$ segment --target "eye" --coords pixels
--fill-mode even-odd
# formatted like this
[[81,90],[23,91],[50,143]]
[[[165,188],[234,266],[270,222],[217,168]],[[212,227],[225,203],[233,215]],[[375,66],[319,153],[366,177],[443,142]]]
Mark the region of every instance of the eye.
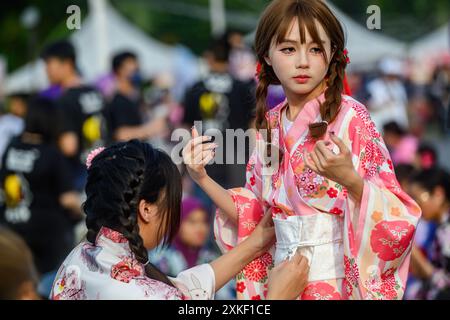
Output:
[[314,54],[320,54],[322,53],[322,49],[318,47],[313,47],[315,48],[311,48],[311,52]]
[[289,54],[294,52],[295,50],[295,48],[291,47],[286,47],[288,48],[284,48],[280,50],[282,52],[286,54]]

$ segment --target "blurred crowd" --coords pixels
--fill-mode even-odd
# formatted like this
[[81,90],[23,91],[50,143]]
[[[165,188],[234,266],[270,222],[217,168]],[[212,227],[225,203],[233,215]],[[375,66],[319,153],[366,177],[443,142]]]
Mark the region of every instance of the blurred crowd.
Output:
[[[202,56],[199,77],[185,86],[182,94],[173,93],[178,81],[176,75],[164,72],[147,79],[140,71],[139,58],[133,51],[122,51],[111,57],[110,73],[95,83],[86,83],[78,70],[76,53],[72,44],[63,40],[48,45],[42,53],[50,86],[42,92],[11,94],[1,101],[0,134],[0,299],[46,299],[59,266],[69,252],[84,237],[83,191],[87,176],[85,163],[88,152],[98,147],[135,138],[146,141],[170,154],[177,141],[171,141],[171,133],[178,128],[190,129],[195,121],[202,121],[202,130],[252,129],[255,103],[255,74],[256,58],[239,31],[230,31],[223,36],[212,40]],[[353,97],[367,106],[390,151],[398,180],[404,188],[422,207],[423,216],[416,233],[405,299],[435,299],[450,298],[450,181],[447,149],[450,144],[450,60],[436,65],[432,78],[426,83],[417,84],[409,77],[406,62],[386,56],[379,64],[377,70],[348,73],[348,79]],[[208,198],[191,180],[181,164],[179,168],[183,176],[183,197],[180,232],[170,247],[158,249],[151,253],[151,261],[169,276],[174,276],[182,270],[215,259],[220,253],[214,243],[212,232],[214,207]],[[246,164],[214,164],[207,167],[209,176],[226,188],[244,185]],[[273,85],[269,90],[268,104],[271,108],[285,99],[281,88]],[[235,299],[235,284],[233,280],[216,295],[217,299]],[[223,145],[224,153],[234,146]]]

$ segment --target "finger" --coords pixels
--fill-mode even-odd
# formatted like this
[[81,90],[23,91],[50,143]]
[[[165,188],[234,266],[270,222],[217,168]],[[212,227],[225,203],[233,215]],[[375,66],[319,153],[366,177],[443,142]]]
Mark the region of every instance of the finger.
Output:
[[192,126],[191,135],[192,133],[192,138],[200,137],[199,136],[199,134],[195,126]]
[[328,165],[328,161],[317,148],[314,150],[314,154],[316,155],[321,166],[324,170],[326,169]]
[[201,136],[199,137],[198,137],[191,139],[189,143],[191,144],[191,146],[195,148],[198,145],[204,143],[202,142],[210,141],[212,137],[208,136]]
[[[321,141],[316,144],[316,148],[317,150],[323,157],[325,159],[328,161],[332,159],[335,155],[327,146],[326,142]],[[331,145],[330,141],[329,143],[328,141],[328,145]]]
[[198,145],[194,148],[193,153],[194,157],[195,157],[200,153],[205,151],[212,150],[218,147],[219,146],[215,143],[208,143],[206,144],[202,144]]
[[213,159],[214,159],[215,155],[216,154],[212,151],[210,151],[204,158],[201,162],[202,165],[205,166]]
[[272,213],[269,211],[267,211],[264,215],[259,223],[263,225],[264,226],[274,225],[272,218]]
[[310,153],[310,154],[312,161],[317,169],[317,173],[320,173],[324,171],[324,169],[321,164],[315,152],[314,152]]
[[290,261],[295,264],[297,265],[300,264],[301,260],[305,258],[297,251],[293,257],[292,257]]
[[317,173],[318,171],[318,170],[314,163],[309,159],[309,155],[305,149],[303,152],[303,157],[305,165],[312,170]]
[[207,151],[203,151],[198,154],[194,157],[194,165],[202,165],[204,163],[204,159],[213,151],[209,150]]
[[333,133],[330,133],[330,137],[333,142],[338,146],[340,153],[342,153],[348,150],[347,146],[346,146],[342,140]]

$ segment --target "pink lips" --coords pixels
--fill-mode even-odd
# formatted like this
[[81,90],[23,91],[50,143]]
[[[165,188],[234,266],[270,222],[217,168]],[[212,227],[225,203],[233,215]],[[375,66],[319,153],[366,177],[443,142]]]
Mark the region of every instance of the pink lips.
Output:
[[307,82],[310,78],[309,76],[305,75],[300,75],[295,77],[294,76],[294,80],[298,83],[303,84]]

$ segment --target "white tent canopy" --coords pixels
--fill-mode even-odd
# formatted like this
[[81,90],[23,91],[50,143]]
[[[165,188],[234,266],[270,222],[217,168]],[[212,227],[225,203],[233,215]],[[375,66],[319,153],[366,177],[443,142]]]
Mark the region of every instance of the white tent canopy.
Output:
[[447,23],[433,32],[416,41],[411,45],[410,50],[410,57],[418,61],[421,60],[421,62],[425,58],[432,60],[446,53],[446,54],[450,54],[450,23]]
[[[105,66],[109,68],[109,59],[116,53],[122,50],[127,50],[132,51],[137,54],[140,62],[141,71],[145,77],[150,77],[160,72],[171,71],[173,58],[175,52],[172,47],[168,46],[153,39],[146,34],[123,17],[114,9],[111,6],[105,5],[105,41],[106,47],[107,63],[99,63],[98,58],[98,37],[96,26],[92,14],[89,14],[84,20],[80,30],[73,33],[69,38],[75,47],[77,54],[77,65],[82,73],[84,79],[88,81],[92,81],[105,74]],[[47,86],[47,81],[43,61],[35,61],[27,64],[16,71],[7,77],[5,83],[5,92],[8,93],[20,91],[32,91],[42,89]]]

